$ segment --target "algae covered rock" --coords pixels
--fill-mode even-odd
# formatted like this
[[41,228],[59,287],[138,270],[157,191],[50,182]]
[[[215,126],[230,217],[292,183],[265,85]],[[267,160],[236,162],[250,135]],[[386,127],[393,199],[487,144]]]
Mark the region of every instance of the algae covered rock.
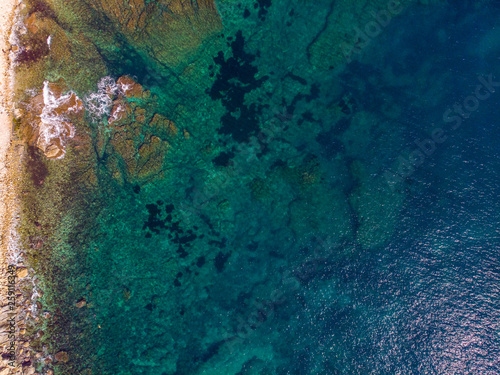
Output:
[[121,76],[117,81],[107,80],[105,85],[101,85],[101,98],[110,105],[111,110],[107,119],[108,129],[101,128],[96,144],[99,157],[109,156],[106,164],[110,174],[121,183],[128,182],[132,183],[149,181],[153,178],[159,178],[163,176],[162,172],[166,155],[171,147],[170,142],[177,140],[179,131],[173,122],[159,113],[151,113],[144,108],[150,106],[149,98],[144,99],[144,91],[141,85],[129,76]]
[[67,352],[63,351],[62,351],[55,354],[55,359],[56,361],[65,363],[69,361],[69,356]]
[[[127,373],[129,364],[145,373],[224,374],[311,373],[325,371],[322,367],[287,368],[287,358],[309,348],[298,345],[290,352],[290,338],[302,339],[304,330],[290,331],[290,316],[298,316],[306,304],[330,315],[328,321],[338,322],[335,299],[346,296],[332,292],[336,277],[347,279],[343,266],[356,250],[385,245],[394,232],[405,197],[376,176],[381,171],[373,163],[386,139],[398,141],[399,134],[392,135],[382,112],[347,98],[374,94],[357,81],[325,71],[346,61],[342,42],[356,45],[351,29],[373,20],[372,7],[376,12],[389,5],[381,0],[311,2],[254,0],[219,0],[238,22],[221,22],[214,0],[91,0],[68,2],[62,0],[28,1],[33,4],[26,16],[27,39],[41,43],[34,64],[46,73],[34,76],[39,87],[48,80],[45,94],[34,95],[25,116],[36,125],[28,130],[34,186],[27,190],[32,200],[31,215],[43,214],[42,227],[51,229],[43,243],[34,241],[39,266],[50,270],[54,260],[70,271],[61,275],[54,299],[72,319],[53,326],[66,332],[49,353],[60,353],[57,366],[75,366],[75,373]],[[86,330],[92,333],[87,352],[77,349],[88,344],[70,341]],[[271,308],[262,312],[260,305],[253,312],[249,301],[270,301]],[[325,298],[315,306],[306,300],[318,291]],[[47,127],[58,119],[59,134]],[[273,312],[286,296],[288,306]],[[272,360],[282,357],[283,365],[273,367]],[[400,112],[392,110],[385,116],[397,118]],[[53,24],[54,32],[45,28],[44,23]],[[92,291],[82,290],[92,283]],[[52,121],[41,125],[36,120]]]
[[222,24],[216,8],[214,0],[204,0],[193,2],[189,2],[181,0],[168,1],[164,0],[158,1],[147,1],[141,0],[127,1],[121,0],[109,1],[91,0],[88,4],[119,27],[120,31],[131,45],[145,53],[149,54],[161,64],[175,66],[182,62],[200,46],[205,39],[222,29]]
[[141,137],[135,137],[133,129],[141,126],[135,122],[123,127],[123,131],[116,132],[109,143],[110,150],[109,151],[112,155],[107,164],[111,174],[120,181],[126,180],[131,183],[135,182],[146,181],[162,172],[165,156],[168,151],[170,146],[168,142],[154,135],[146,135],[141,141]]

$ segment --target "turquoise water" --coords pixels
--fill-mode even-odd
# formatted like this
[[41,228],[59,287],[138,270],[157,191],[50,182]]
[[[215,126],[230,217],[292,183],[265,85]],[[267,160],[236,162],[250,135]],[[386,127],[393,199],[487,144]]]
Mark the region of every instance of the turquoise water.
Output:
[[[71,304],[84,297],[87,306],[68,310],[74,322],[62,345],[71,356],[81,349],[86,357],[57,368],[60,373],[139,374],[496,374],[500,366],[500,313],[499,191],[500,45],[500,6],[491,0],[478,6],[466,1],[431,5],[406,4],[365,43],[357,43],[352,56],[335,51],[334,2],[267,1],[217,2],[223,26],[181,68],[160,63],[131,42],[122,54],[99,45],[111,83],[126,73],[151,94],[122,100],[132,107],[126,118],[111,124],[107,115],[87,117],[97,188],[88,192],[75,217],[89,216],[81,226],[75,223],[69,240],[79,251],[70,267],[73,277],[53,285],[71,285]],[[358,23],[337,26],[350,33],[373,22],[368,9],[359,13]],[[385,3],[371,4],[374,10],[388,9]]]

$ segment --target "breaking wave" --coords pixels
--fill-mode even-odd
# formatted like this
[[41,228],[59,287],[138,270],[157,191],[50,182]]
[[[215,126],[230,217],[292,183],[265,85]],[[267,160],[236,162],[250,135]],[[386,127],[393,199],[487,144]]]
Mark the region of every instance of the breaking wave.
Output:
[[98,82],[98,90],[89,94],[85,99],[85,106],[92,120],[99,121],[104,117],[109,117],[113,103],[113,98],[121,92],[122,92],[122,87],[116,83],[114,79],[109,76],[105,76]]
[[[49,146],[54,140],[58,139],[63,153],[58,158],[64,157],[64,143],[65,138],[72,138],[75,134],[75,128],[69,121],[65,114],[73,112],[77,112],[82,109],[78,104],[78,100],[74,100],[77,95],[71,91],[66,94],[58,96],[51,90],[48,81],[45,81],[43,89],[43,108],[40,117],[38,145],[43,149]],[[64,112],[60,110],[62,106],[65,108]],[[70,104],[74,101],[73,105]]]

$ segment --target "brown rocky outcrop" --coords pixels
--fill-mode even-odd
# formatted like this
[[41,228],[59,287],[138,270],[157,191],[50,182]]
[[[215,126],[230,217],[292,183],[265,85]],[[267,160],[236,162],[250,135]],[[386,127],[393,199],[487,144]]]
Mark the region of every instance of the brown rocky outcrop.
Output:
[[62,81],[57,83],[45,82],[42,92],[30,99],[26,106],[28,110],[23,118],[24,125],[23,128],[24,137],[30,145],[34,145],[40,149],[48,159],[56,159],[65,155],[67,142],[75,136],[75,128],[73,122],[78,121],[82,121],[85,113],[83,102],[74,92],[68,92],[64,82]]
[[114,126],[118,126],[124,121],[125,121],[132,112],[132,110],[129,104],[121,98],[113,101],[113,107],[111,111],[110,116],[108,119],[108,124],[113,124]]
[[159,114],[155,114],[151,120],[149,125],[154,132],[160,134],[165,137],[173,137],[178,135],[178,129],[172,121],[163,116]]
[[120,87],[124,94],[126,98],[142,98],[143,93],[143,89],[141,85],[138,83],[134,81],[134,79],[128,76],[121,76],[117,81],[117,85]]

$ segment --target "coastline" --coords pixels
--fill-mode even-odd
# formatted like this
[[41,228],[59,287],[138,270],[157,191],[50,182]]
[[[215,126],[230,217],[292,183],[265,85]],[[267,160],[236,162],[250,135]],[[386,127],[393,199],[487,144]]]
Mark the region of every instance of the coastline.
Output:
[[[11,65],[10,52],[11,46],[9,41],[16,17],[16,10],[21,3],[17,0],[0,0],[0,7],[0,149],[0,218],[0,260],[1,264],[0,285],[0,345],[3,355],[0,364],[0,375],[21,374],[35,374],[35,369],[30,362],[26,362],[26,356],[29,356],[28,343],[20,337],[25,333],[25,322],[26,312],[21,303],[20,280],[27,277],[27,270],[21,260],[14,256],[16,239],[16,221],[19,211],[19,199],[17,193],[17,187],[20,175],[22,147],[17,147],[13,135],[13,125],[14,107],[12,102],[14,71]],[[15,357],[13,361],[4,355],[15,350]],[[13,308],[12,293],[15,289],[14,303]],[[9,289],[11,301],[9,301]]]

